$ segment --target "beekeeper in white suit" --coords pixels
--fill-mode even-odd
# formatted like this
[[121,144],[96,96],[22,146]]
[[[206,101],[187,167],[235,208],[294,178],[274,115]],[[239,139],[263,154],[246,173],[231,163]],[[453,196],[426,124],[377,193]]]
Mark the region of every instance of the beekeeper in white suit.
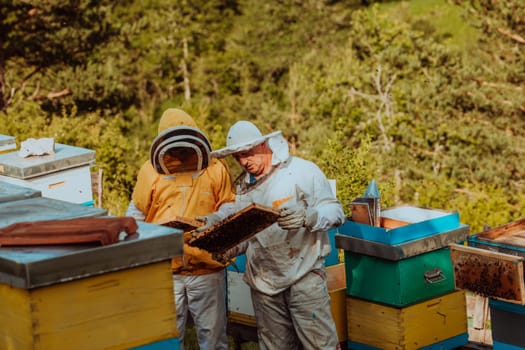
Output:
[[[224,261],[246,252],[246,271],[243,278],[250,287],[258,331],[259,345],[261,349],[312,349],[338,349],[338,341],[335,324],[331,315],[329,295],[326,282],[325,258],[331,251],[327,230],[342,224],[345,218],[341,204],[336,198],[323,172],[313,163],[289,154],[288,144],[279,131],[264,136],[252,122],[240,121],[232,126],[228,133],[225,148],[212,152],[212,156],[221,157],[232,155],[244,170],[236,185],[235,211],[239,210],[253,202],[269,206],[279,204],[280,214],[277,222],[217,258]],[[209,224],[216,224],[221,215],[212,214],[208,216]]]

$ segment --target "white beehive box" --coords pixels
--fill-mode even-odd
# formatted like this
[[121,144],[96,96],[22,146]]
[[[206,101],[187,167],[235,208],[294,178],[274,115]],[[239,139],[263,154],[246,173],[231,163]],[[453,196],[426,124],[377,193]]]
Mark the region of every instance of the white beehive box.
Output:
[[93,203],[90,168],[95,162],[95,151],[83,148],[59,144],[55,144],[55,154],[42,156],[20,157],[18,152],[12,152],[0,154],[0,180],[9,183],[41,191],[43,197],[57,199],[75,203],[89,205]]
[[227,297],[228,305],[228,317],[231,322],[242,324],[255,327],[256,324],[254,311],[251,296],[250,288],[243,279],[243,272],[235,272],[227,269],[227,287],[228,299]]

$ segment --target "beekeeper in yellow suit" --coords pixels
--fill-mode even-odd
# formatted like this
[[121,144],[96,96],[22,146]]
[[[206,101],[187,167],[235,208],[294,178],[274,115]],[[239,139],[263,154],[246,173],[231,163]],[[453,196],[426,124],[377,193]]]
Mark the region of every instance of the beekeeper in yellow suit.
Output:
[[[173,220],[176,216],[194,219],[207,220],[206,226],[212,225],[221,218],[219,207],[228,208],[223,204],[233,201],[235,197],[229,170],[223,162],[210,157],[211,147],[207,138],[197,126],[192,117],[182,110],[170,108],[166,110],[161,117],[158,128],[158,135],[152,143],[150,151],[150,160],[146,161],[139,171],[135,188],[126,215],[151,223],[163,223]],[[188,309],[194,322],[200,349],[228,349],[226,330],[227,319],[225,301],[225,265],[213,260],[208,252],[184,244],[183,255],[172,260],[174,291],[180,346],[184,350],[184,339]],[[217,214],[205,216],[219,210]]]

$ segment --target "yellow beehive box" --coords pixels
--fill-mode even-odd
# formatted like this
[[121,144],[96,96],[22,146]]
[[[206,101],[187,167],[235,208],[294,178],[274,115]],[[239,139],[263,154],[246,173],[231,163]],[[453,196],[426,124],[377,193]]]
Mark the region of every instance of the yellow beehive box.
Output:
[[345,266],[344,262],[339,264],[333,265],[327,267],[327,285],[329,290],[331,311],[336,327],[339,342],[346,342],[347,338],[347,323],[346,300],[346,287]]
[[[0,350],[127,349],[178,337],[173,289],[171,259],[182,254],[183,231],[171,228],[137,221],[138,229],[132,234],[121,233],[117,242],[105,245],[91,244],[70,244],[15,246],[5,245],[0,247],[0,329]],[[93,225],[103,225],[104,210],[49,198],[38,197],[0,202],[0,229],[16,223],[93,217]],[[73,226],[71,234],[75,234]]]
[[172,275],[170,261],[165,261],[59,284],[50,285],[29,290],[16,288],[0,283],[0,349],[24,350],[73,349],[77,350],[108,349],[124,349],[178,336],[172,283]]
[[433,344],[444,342],[450,339],[460,342],[468,342],[467,336],[468,331],[465,295],[463,291],[455,291],[444,295],[402,308],[398,308],[363,300],[348,296],[346,301],[349,344],[359,344],[363,346],[387,350],[412,349],[421,349]]

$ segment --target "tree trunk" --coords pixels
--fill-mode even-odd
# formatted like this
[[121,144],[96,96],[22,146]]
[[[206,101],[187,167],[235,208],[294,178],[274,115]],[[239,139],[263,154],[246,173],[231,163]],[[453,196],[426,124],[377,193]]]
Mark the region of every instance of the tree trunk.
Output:
[[5,62],[3,56],[0,55],[0,111],[5,112],[7,108],[6,85],[5,80]]
[[187,62],[189,54],[188,51],[188,42],[186,37],[184,37],[183,40],[183,59],[181,63],[182,73],[183,73],[184,85],[184,92],[185,100],[188,101],[190,100],[191,96],[190,84],[189,75],[187,67]]

